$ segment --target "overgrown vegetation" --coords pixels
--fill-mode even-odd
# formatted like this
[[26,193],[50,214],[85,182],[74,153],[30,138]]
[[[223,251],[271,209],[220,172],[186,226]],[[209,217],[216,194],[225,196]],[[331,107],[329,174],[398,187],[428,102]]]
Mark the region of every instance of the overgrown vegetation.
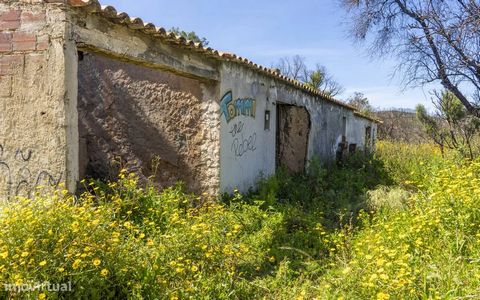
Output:
[[134,175],[121,173],[119,181],[106,184],[95,182],[86,183],[89,190],[78,199],[63,192],[33,199],[20,199],[4,206],[0,213],[0,283],[72,283],[73,291],[60,293],[44,291],[20,292],[0,292],[0,298],[138,298],[183,299],[187,298],[236,299],[266,298],[273,299],[359,299],[479,297],[480,275],[478,264],[480,252],[480,161],[464,161],[454,155],[442,158],[439,149],[429,145],[392,144],[383,142],[378,144],[378,153],[371,157],[352,156],[343,167],[323,166],[317,161],[312,161],[307,172],[300,176],[292,176],[283,171],[262,181],[257,192],[244,195],[236,193],[221,200],[186,194],[179,185],[158,193],[154,188],[140,188]]
[[297,80],[305,84],[311,88],[321,91],[333,97],[343,93],[345,89],[333,77],[327,70],[325,66],[317,63],[313,69],[309,68],[306,63],[306,58],[299,55],[295,55],[293,56],[280,58],[278,62],[271,67],[279,70],[282,74],[295,80]]
[[436,114],[432,116],[427,113],[424,105],[418,105],[416,109],[418,118],[424,127],[426,133],[432,139],[434,143],[438,145],[443,153],[445,148],[455,150],[464,157],[472,159],[479,154],[474,144],[474,139],[478,137],[480,126],[480,119],[468,113],[467,110],[453,93],[446,91],[434,94],[436,98],[433,102],[436,108]]
[[178,27],[174,27],[170,28],[169,33],[173,33],[178,36],[181,37],[185,38],[187,40],[202,44],[203,47],[207,47],[209,45],[209,41],[204,37],[201,37],[197,35],[194,31],[190,31],[190,32],[183,30]]

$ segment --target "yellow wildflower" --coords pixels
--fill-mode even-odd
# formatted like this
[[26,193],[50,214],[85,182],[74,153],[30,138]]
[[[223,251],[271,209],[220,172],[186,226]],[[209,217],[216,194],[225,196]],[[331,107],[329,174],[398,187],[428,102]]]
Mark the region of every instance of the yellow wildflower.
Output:
[[95,266],[99,266],[101,262],[101,260],[97,258],[96,257],[93,261],[93,265]]
[[380,293],[377,293],[377,300],[386,300],[390,299],[390,295],[382,292],[378,292]]
[[80,259],[76,259],[72,265],[72,267],[74,270],[78,268],[81,262],[81,261]]

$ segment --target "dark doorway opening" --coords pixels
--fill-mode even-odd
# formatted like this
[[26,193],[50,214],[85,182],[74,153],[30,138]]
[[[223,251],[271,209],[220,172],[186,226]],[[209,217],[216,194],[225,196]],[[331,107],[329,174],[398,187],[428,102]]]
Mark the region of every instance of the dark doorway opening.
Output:
[[371,151],[371,146],[372,138],[371,134],[372,128],[369,126],[368,125],[365,129],[365,152],[367,153]]
[[283,167],[293,173],[301,172],[305,170],[307,160],[308,142],[311,124],[310,116],[306,108],[297,106],[277,103],[277,123],[276,146],[276,168]]

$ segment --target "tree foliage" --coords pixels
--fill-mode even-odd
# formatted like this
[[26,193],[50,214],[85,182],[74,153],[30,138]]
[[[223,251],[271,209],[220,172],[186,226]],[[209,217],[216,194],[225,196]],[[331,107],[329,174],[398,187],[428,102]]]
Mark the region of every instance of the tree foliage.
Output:
[[188,40],[190,40],[196,43],[200,43],[204,46],[208,46],[209,45],[209,41],[204,37],[200,37],[193,31],[189,32],[182,30],[178,27],[172,27],[169,31]]
[[458,98],[452,93],[448,91],[444,91],[441,93],[435,93],[434,103],[436,110],[435,115],[429,115],[423,105],[418,105],[416,109],[418,118],[423,125],[426,132],[435,143],[440,146],[442,153],[445,147],[457,150],[464,156],[473,159],[474,157],[473,140],[478,133],[480,128],[480,119],[468,113],[466,109]]
[[375,111],[375,117],[381,120],[382,124],[378,124],[378,134],[377,136],[379,140],[384,140],[414,144],[418,144],[428,142],[429,138],[425,132],[422,124],[416,116],[415,112],[407,109],[388,109],[384,110],[379,110]]
[[348,11],[352,20],[351,33],[356,41],[371,41],[370,48],[372,55],[381,55],[392,54],[398,57],[400,61],[398,68],[404,75],[405,83],[409,85],[422,85],[432,82],[440,82],[443,87],[457,97],[463,106],[471,113],[479,115],[480,83],[480,2],[476,0],[341,0]]
[[284,75],[304,83],[308,86],[323,92],[333,97],[342,93],[344,89],[328,72],[326,68],[320,64],[316,64],[315,68],[309,69],[306,64],[304,57],[297,55],[294,56],[281,58],[275,67]]
[[356,108],[359,111],[368,114],[372,114],[374,110],[370,103],[368,99],[363,93],[359,92],[354,92],[354,93],[351,97],[347,99],[347,103],[352,106]]

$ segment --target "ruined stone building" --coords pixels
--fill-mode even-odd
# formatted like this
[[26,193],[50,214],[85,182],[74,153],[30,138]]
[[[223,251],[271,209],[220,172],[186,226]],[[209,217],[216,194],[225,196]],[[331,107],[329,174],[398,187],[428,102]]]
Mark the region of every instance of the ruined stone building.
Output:
[[101,7],[96,0],[1,0],[0,8],[0,196],[28,195],[37,186],[55,186],[64,183],[70,191],[75,191],[81,179],[87,177],[114,178],[120,168],[126,168],[146,177],[156,174],[158,186],[167,186],[181,180],[193,191],[214,193],[231,191],[234,187],[244,191],[255,184],[259,177],[273,174],[280,165],[294,171],[302,171],[307,161],[314,156],[327,160],[334,160],[339,143],[351,150],[372,148],[376,133],[376,121],[358,112],[353,108],[328,96],[236,55],[217,51],[178,37],[137,18],[131,18],[125,13],[119,13],[111,6]]

